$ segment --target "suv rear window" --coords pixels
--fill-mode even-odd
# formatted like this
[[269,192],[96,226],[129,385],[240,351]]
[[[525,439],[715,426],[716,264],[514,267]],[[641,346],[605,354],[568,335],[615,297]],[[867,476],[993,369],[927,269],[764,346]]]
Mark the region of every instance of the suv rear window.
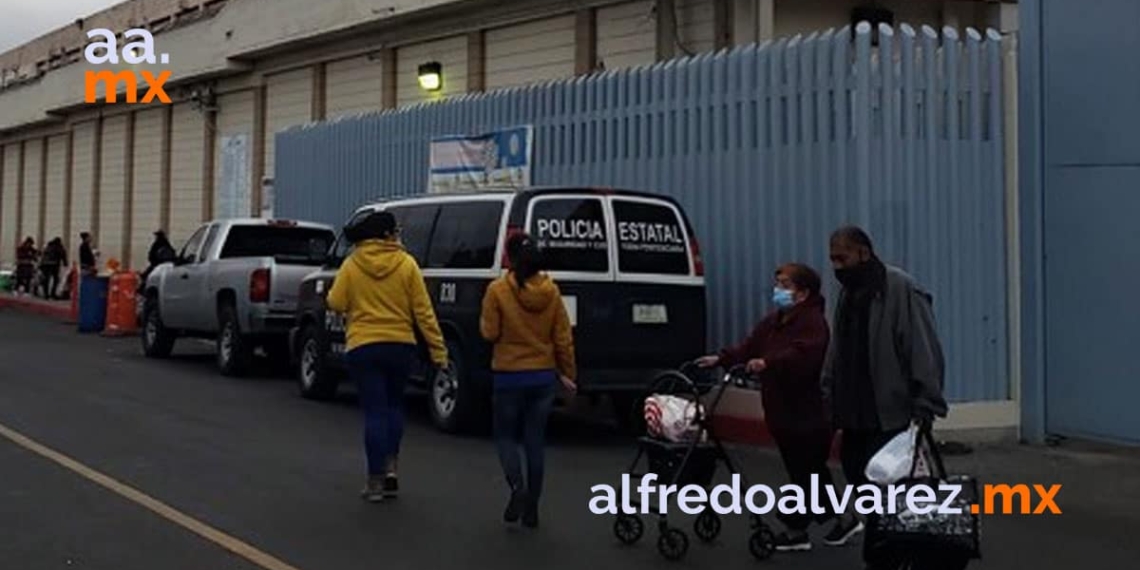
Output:
[[613,206],[617,230],[619,270],[623,273],[686,275],[690,274],[690,259],[682,222],[674,209],[667,204],[625,200],[613,200]]
[[473,201],[468,202],[443,203],[430,242],[427,267],[453,269],[491,269],[494,264],[504,207],[501,201]]
[[528,232],[537,241],[537,245],[542,249],[545,268],[551,271],[608,272],[608,238],[602,201],[596,198],[539,198],[534,202]]
[[335,237],[331,231],[312,228],[298,228],[263,226],[234,226],[228,233],[220,258],[263,257],[273,257],[276,261],[284,263],[322,263]]

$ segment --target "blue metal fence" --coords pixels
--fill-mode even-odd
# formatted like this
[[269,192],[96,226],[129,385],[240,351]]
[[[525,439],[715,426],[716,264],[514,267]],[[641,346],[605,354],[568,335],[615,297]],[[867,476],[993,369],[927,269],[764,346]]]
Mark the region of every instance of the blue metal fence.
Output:
[[[933,292],[948,365],[947,394],[954,401],[1008,399],[1001,37],[993,32],[943,30],[881,27],[874,46],[870,25],[863,25],[585,77],[444,101],[294,128],[277,135],[276,210],[278,214],[340,224],[354,207],[380,197],[421,192],[427,187],[429,139],[437,135],[475,133],[524,123],[535,125],[535,183],[601,185],[647,190],[674,196],[685,206],[703,246],[708,269],[711,342],[719,345],[742,335],[768,307],[772,271],[780,262],[799,260],[825,270],[829,232],[846,223],[860,223],[872,233],[882,258],[907,269]],[[834,294],[834,281],[827,277],[827,294]]]

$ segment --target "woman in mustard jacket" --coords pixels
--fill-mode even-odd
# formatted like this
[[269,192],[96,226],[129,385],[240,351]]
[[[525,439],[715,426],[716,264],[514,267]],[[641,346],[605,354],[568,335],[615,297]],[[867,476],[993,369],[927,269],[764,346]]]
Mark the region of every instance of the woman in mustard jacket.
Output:
[[[539,252],[533,240],[525,234],[516,234],[507,242],[507,253],[511,268],[508,273],[491,283],[484,297],[481,319],[481,335],[493,345],[492,370],[494,374],[494,437],[503,470],[510,488],[510,498],[504,514],[504,521],[515,522],[521,517],[524,525],[531,528],[538,527],[538,503],[543,487],[545,430],[559,383],[572,394],[576,389],[576,370],[572,328],[558,288],[550,277],[539,272]],[[527,471],[524,481],[519,454],[520,445],[526,455]]]
[[354,250],[338,270],[326,301],[329,309],[347,315],[346,358],[350,377],[358,385],[360,402],[365,416],[365,446],[369,476],[361,497],[371,502],[395,497],[398,490],[397,461],[404,429],[403,393],[416,356],[416,327],[429,344],[432,361],[442,369],[447,368],[448,358],[447,349],[418,264],[399,242],[396,220],[390,212],[378,212],[367,217],[353,232]]

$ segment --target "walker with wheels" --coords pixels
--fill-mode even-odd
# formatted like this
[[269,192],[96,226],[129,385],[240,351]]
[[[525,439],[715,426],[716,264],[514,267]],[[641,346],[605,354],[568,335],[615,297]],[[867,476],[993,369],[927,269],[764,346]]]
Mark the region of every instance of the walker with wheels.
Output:
[[[697,485],[710,490],[719,464],[724,466],[726,473],[740,475],[742,483],[747,487],[747,477],[738,468],[713,430],[711,419],[729,385],[751,386],[753,382],[745,372],[744,367],[738,365],[725,373],[707,410],[696,404],[692,423],[694,436],[685,441],[675,442],[646,433],[638,438],[638,451],[628,471],[632,480],[639,481],[647,474],[656,474],[659,484],[676,486]],[[691,375],[697,368],[695,361],[682,365],[678,370],[661,373],[649,385],[646,396],[659,395],[680,396],[699,404],[702,393]],[[686,557],[690,544],[688,536],[681,528],[670,525],[667,513],[654,509],[658,517],[658,551],[664,558],[675,561]],[[759,515],[752,513],[750,517],[751,532],[748,544],[749,551],[758,560],[768,560],[774,552],[775,535]],[[644,535],[645,526],[639,515],[618,513],[613,525],[614,536],[622,543],[629,545],[637,543]],[[693,533],[703,543],[712,543],[719,536],[722,526],[721,517],[707,505],[693,522]],[[642,458],[646,459],[644,472],[637,471]],[[636,501],[630,500],[637,510],[641,510]]]

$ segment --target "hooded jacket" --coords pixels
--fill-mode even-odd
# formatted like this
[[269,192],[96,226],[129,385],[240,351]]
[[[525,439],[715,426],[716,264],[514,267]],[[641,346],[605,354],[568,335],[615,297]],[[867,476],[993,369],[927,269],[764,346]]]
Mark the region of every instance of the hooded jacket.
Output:
[[372,343],[390,343],[417,344],[415,329],[419,330],[429,347],[432,360],[437,365],[445,364],[448,358],[447,349],[418,264],[397,241],[383,240],[367,240],[358,244],[339,269],[326,299],[328,309],[347,315],[346,351]]
[[771,311],[740,344],[720,350],[719,355],[723,366],[730,367],[747,363],[750,359],[764,359],[768,367],[761,374],[762,401],[768,426],[774,432],[807,432],[827,429],[828,422],[819,379],[829,341],[829,330],[825,315],[825,301],[820,295],[814,295],[785,311]]
[[521,290],[513,273],[508,273],[490,284],[484,296],[480,326],[482,337],[494,345],[492,367],[493,372],[520,372],[554,370],[571,379],[576,379],[577,373],[571,324],[557,286],[549,276],[542,274],[532,276]]

